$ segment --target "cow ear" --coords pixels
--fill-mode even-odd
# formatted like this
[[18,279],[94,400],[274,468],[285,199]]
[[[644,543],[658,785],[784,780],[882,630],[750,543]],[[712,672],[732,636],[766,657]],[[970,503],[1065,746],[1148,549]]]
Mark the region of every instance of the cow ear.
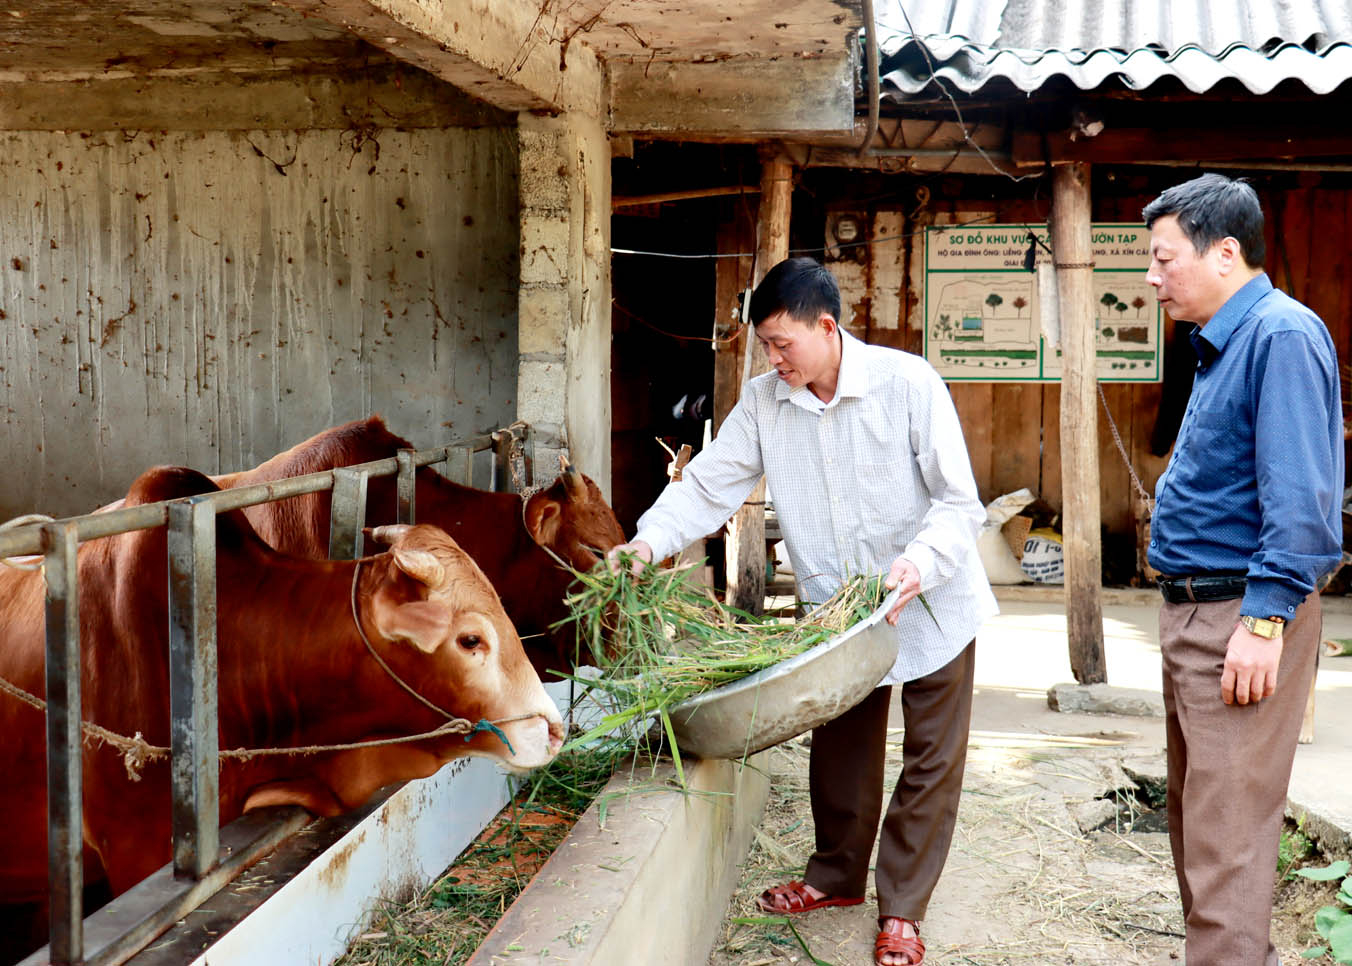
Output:
[[425,653],[434,653],[452,632],[453,614],[442,604],[430,601],[415,601],[397,605],[377,600],[372,602],[375,624],[381,636],[389,640],[401,640],[412,644]]
[[557,537],[562,520],[561,504],[549,495],[549,491],[542,491],[529,498],[524,511],[524,519],[526,527],[533,540],[541,546],[551,546]]
[[380,526],[373,528],[363,528],[363,533],[376,542],[388,545],[392,545],[404,537],[411,528],[409,525],[398,524]]
[[390,552],[397,566],[406,574],[431,588],[440,588],[445,580],[445,569],[436,555],[428,551],[396,546]]

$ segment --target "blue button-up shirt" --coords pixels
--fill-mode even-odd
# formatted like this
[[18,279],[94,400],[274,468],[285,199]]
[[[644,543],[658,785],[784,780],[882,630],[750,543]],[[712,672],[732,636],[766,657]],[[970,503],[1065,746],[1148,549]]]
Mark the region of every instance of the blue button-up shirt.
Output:
[[1321,577],[1335,568],[1341,560],[1341,500],[1344,480],[1343,433],[1337,356],[1328,329],[1311,310],[1275,288],[1263,273],[1237,291],[1191,340],[1199,358],[1193,389],[1170,464],[1158,482],[1148,560],[1162,574],[1173,576],[1219,573],[1244,574],[1248,581],[1240,613],[1256,617],[1290,616]]

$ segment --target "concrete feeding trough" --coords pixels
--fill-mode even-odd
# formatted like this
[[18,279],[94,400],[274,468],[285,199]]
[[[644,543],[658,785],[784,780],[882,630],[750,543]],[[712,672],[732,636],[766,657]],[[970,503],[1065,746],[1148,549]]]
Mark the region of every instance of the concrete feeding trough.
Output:
[[768,798],[770,763],[764,755],[744,763],[722,760],[693,761],[685,768],[686,792],[674,786],[676,773],[670,760],[621,768],[489,934],[465,966],[684,966],[707,962],[722,923],[723,915]]
[[787,740],[827,722],[857,704],[874,689],[894,664],[897,654],[896,630],[885,622],[885,614],[895,604],[899,591],[894,590],[869,617],[824,643],[728,685],[700,694],[674,707],[669,714],[679,750],[705,759],[741,758]]
[[676,966],[707,961],[736,877],[768,798],[770,766],[766,756],[752,757],[745,765],[735,761],[809,730],[863,700],[893,665],[897,651],[895,630],[883,619],[898,595],[894,591],[869,617],[829,641],[739,681],[692,698],[670,712],[680,751],[702,759],[685,765],[686,791],[675,788],[672,762],[619,771],[481,945],[467,966],[531,966],[543,962],[581,966],[637,963]]

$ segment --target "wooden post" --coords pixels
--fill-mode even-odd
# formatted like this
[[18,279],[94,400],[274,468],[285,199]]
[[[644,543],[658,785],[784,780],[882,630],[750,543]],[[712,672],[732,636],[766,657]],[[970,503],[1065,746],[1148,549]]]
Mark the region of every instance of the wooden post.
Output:
[[[756,614],[761,613],[765,596],[766,564],[764,516],[766,487],[763,478],[753,490],[746,502],[728,522],[725,550],[727,578],[727,602],[732,606]],[[776,158],[762,162],[761,194],[758,213],[754,287],[774,265],[787,258],[792,185],[792,164]],[[769,367],[763,350],[752,332],[748,330],[741,341],[744,347],[742,381],[767,371]]]
[[755,212],[749,204],[738,203],[731,220],[720,225],[717,236],[719,254],[749,253],[737,258],[723,257],[718,259],[715,268],[715,317],[714,334],[720,340],[714,344],[714,394],[713,435],[717,434],[722,423],[739,398],[742,373],[741,348],[753,333],[738,331],[743,307],[742,292],[751,284],[752,256],[749,252],[755,247]]
[[1097,390],[1090,204],[1090,166],[1082,162],[1056,166],[1053,181],[1052,236],[1057,278],[1063,370],[1060,399],[1060,425],[1063,506],[1064,584],[1070,663],[1075,680],[1083,684],[1106,683],[1101,594],[1100,479],[1098,459]]

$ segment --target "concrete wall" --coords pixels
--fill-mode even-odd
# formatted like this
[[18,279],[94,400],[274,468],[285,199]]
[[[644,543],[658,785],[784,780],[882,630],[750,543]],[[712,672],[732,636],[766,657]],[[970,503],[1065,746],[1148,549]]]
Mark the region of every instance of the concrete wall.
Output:
[[523,114],[518,117],[520,178],[520,331],[519,416],[536,427],[537,465],[552,471],[551,453],[566,448],[576,466],[596,480],[609,498],[611,470],[610,435],[610,358],[611,336],[610,291],[610,152],[605,130],[599,120],[575,114],[552,118]]
[[0,447],[0,515],[82,512],[121,495],[142,468],[179,461],[213,473],[248,467],[327,426],[379,410],[397,431],[422,445],[507,424],[517,415],[518,186],[516,130],[506,126],[396,130],[356,126],[343,130],[105,131],[101,132],[15,131],[0,133]]

